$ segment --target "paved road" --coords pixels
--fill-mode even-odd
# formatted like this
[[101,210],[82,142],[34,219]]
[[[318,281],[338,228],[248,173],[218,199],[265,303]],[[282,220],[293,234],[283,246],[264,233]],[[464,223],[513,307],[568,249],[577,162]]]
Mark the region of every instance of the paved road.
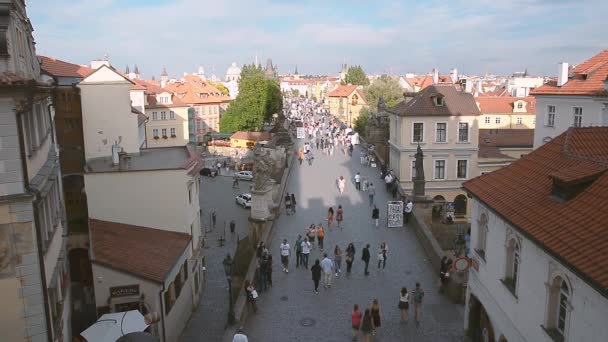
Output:
[[[350,341],[350,312],[354,303],[364,308],[369,306],[374,298],[379,298],[385,320],[374,341],[462,341],[463,307],[451,303],[436,292],[437,277],[414,233],[407,228],[391,229],[386,228],[386,202],[388,198],[379,176],[379,170],[360,165],[360,151],[356,150],[352,159],[338,151],[332,157],[316,152],[313,166],[295,164],[286,191],[296,193],[298,206],[297,213],[292,216],[280,215],[269,247],[275,261],[273,277],[274,285],[270,290],[261,294],[258,300],[259,313],[250,316],[244,326],[250,341]],[[326,291],[321,287],[319,296],[314,294],[310,271],[295,267],[295,257],[291,261],[291,269],[288,274],[281,272],[278,249],[283,238],[287,238],[292,246],[298,234],[304,234],[305,228],[312,223],[324,222],[328,207],[340,205],[344,207],[344,230],[326,230],[325,251],[332,252],[337,243],[345,250],[348,242],[354,242],[357,250],[352,274],[347,277],[343,273],[333,279],[333,286]],[[423,321],[418,329],[410,322],[407,326],[399,323],[398,299],[401,287],[413,288],[416,281],[420,281],[426,292]],[[341,196],[335,187],[335,180],[341,175],[351,181],[357,171],[377,185],[376,201],[381,211],[381,228],[373,227],[367,193],[356,191],[353,182],[347,182],[346,192]],[[375,264],[378,245],[385,240],[389,247],[388,262],[385,270],[376,270]],[[363,273],[363,263],[360,259],[362,249],[365,243],[371,243],[371,274],[366,277]],[[311,262],[322,255],[317,248],[311,254]]]
[[[220,341],[224,333],[225,325],[227,321],[228,303],[228,291],[227,282],[222,264],[223,259],[227,253],[233,254],[236,247],[236,236],[232,237],[229,231],[229,222],[234,218],[236,225],[236,234],[242,237],[246,235],[248,230],[248,218],[250,211],[235,204],[235,197],[238,193],[247,192],[251,182],[240,181],[239,185],[240,189],[232,189],[232,177],[221,177],[212,178],[201,177],[200,205],[202,210],[202,225],[206,231],[207,245],[203,252],[205,257],[206,270],[206,281],[198,309],[193,313],[191,318],[178,341],[188,342]],[[210,214],[215,210],[216,214],[216,228],[210,232],[211,221]],[[226,227],[226,244],[221,248],[217,241],[224,233],[224,223]],[[222,170],[223,175],[226,170]]]

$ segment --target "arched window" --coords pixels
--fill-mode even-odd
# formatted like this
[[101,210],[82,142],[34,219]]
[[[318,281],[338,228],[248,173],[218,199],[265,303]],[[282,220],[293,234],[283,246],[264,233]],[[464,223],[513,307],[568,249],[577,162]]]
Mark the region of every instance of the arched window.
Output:
[[566,326],[568,313],[568,304],[570,295],[570,291],[567,283],[563,279],[560,286],[559,297],[559,306],[557,314],[557,319],[556,326],[558,331],[564,336],[566,330]]
[[547,286],[549,293],[549,298],[545,325],[544,328],[555,340],[563,340],[567,337],[569,318],[572,309],[571,305],[572,289],[567,280],[562,276],[556,276]]
[[515,239],[511,239],[507,245],[507,256],[506,273],[503,282],[514,295],[516,292],[518,277],[520,273],[521,259],[521,254],[520,243]]
[[488,219],[486,214],[482,213],[478,221],[477,247],[476,250],[477,254],[483,259],[485,260],[485,255],[487,242],[488,226]]

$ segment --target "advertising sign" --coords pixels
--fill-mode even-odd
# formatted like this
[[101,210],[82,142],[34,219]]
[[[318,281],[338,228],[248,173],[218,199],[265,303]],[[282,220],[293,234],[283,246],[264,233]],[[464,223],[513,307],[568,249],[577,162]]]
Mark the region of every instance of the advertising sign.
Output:
[[304,127],[297,127],[296,130],[297,135],[297,139],[304,139],[305,137],[305,131]]
[[403,227],[403,201],[388,201],[388,211],[387,215],[388,225],[389,228],[399,227]]

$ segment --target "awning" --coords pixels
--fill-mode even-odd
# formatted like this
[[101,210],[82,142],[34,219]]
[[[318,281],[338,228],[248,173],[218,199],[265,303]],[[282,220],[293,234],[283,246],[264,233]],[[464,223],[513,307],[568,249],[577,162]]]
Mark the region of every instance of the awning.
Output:
[[122,336],[134,332],[142,332],[149,326],[145,322],[144,317],[137,309],[125,312],[104,314],[97,321],[80,334],[88,341],[91,342],[114,342]]

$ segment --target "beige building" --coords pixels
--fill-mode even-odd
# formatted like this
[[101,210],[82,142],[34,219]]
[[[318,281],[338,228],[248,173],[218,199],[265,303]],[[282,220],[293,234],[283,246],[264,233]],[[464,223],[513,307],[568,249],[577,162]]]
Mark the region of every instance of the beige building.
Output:
[[353,125],[355,121],[359,116],[361,110],[368,107],[363,90],[355,85],[340,85],[340,86],[328,93],[329,103],[329,108],[330,114],[334,116],[349,126]]
[[478,165],[478,119],[480,113],[472,95],[458,90],[452,85],[433,85],[421,90],[410,102],[402,102],[388,110],[390,117],[389,161],[390,167],[396,175],[402,188],[409,194],[413,191],[414,164],[417,147],[420,146],[424,155],[425,186],[427,195],[435,200],[454,202],[456,216],[466,216],[470,210],[466,195],[460,186],[463,182],[479,175]]
[[189,142],[188,119],[188,105],[184,103],[175,96],[168,92],[163,92],[158,94],[151,94],[146,96],[146,109],[145,113],[148,118],[146,126],[147,147],[156,147],[183,146]]
[[536,117],[536,101],[534,97],[525,97],[521,98],[506,96],[501,97],[493,96],[482,96],[474,98],[482,115],[479,119],[479,129],[534,129]]
[[40,64],[35,54],[35,44],[32,34],[33,28],[27,16],[24,1],[3,1],[0,5],[3,28],[2,43],[0,47],[0,289],[2,308],[0,312],[0,340],[5,341],[71,341],[70,315],[71,303],[66,248],[65,213],[61,178],[55,133],[53,104],[48,84],[44,84],[40,72]]

